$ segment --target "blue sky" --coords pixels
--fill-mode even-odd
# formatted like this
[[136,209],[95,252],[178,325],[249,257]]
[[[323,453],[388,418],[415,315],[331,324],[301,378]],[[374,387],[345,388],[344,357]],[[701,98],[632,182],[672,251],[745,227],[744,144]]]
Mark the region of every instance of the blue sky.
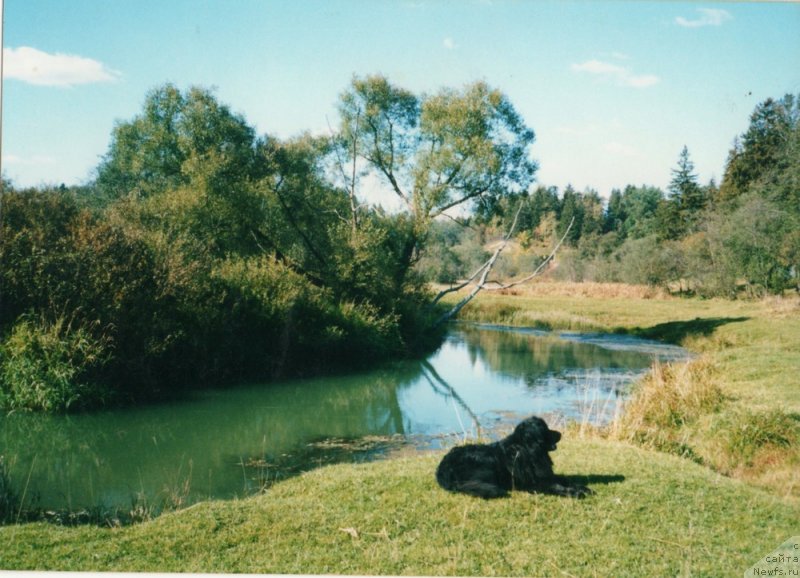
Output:
[[20,186],[86,182],[107,148],[114,123],[138,114],[147,91],[166,82],[215,88],[217,96],[262,132],[286,138],[306,130],[319,133],[336,124],[336,100],[353,76],[382,72],[394,83],[420,93],[483,79],[507,94],[537,136],[532,152],[539,163],[538,181],[544,185],[594,187],[604,195],[627,184],[667,185],[682,147],[687,145],[702,183],[713,177],[719,181],[733,138],[747,128],[750,112],[763,99],[800,92],[800,4],[786,3],[482,0],[5,0],[2,172]]

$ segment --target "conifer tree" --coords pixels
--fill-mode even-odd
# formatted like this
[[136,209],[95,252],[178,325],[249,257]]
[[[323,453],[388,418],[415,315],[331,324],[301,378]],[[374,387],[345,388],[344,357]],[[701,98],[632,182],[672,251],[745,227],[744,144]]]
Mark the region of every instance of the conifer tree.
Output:
[[680,154],[677,168],[672,170],[672,179],[668,188],[672,194],[670,201],[676,204],[680,220],[682,232],[690,231],[694,228],[701,217],[702,212],[708,203],[707,192],[698,183],[698,176],[694,172],[694,164],[690,158],[688,147],[684,146]]

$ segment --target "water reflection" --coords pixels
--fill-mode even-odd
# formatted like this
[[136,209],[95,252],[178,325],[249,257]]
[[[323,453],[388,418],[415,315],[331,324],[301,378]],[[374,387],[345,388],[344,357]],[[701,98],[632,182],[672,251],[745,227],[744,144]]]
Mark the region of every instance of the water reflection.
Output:
[[265,475],[276,475],[274,468],[299,457],[325,464],[334,459],[360,459],[394,446],[398,440],[449,433],[474,434],[511,414],[519,415],[559,413],[577,418],[586,411],[587,399],[616,399],[621,387],[649,367],[655,354],[674,358],[675,348],[598,337],[566,336],[492,328],[458,327],[437,352],[424,361],[398,363],[382,369],[343,376],[254,385],[200,393],[191,399],[156,406],[75,416],[43,416],[14,414],[0,418],[0,452],[11,465],[12,484],[37,497],[40,507],[75,508],[97,504],[126,506],[136,495],[155,502],[159,496],[181,493],[189,502],[210,497],[227,498],[255,491]]

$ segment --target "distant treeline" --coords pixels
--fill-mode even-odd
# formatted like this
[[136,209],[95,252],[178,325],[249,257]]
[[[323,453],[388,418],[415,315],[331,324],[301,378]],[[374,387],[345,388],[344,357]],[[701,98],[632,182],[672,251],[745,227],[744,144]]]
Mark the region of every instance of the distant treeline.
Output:
[[700,295],[734,297],[744,295],[778,294],[800,288],[800,99],[788,95],[779,100],[769,99],[755,107],[748,130],[736,139],[728,157],[721,183],[700,184],[687,147],[680,151],[668,190],[647,186],[632,186],[613,190],[607,202],[594,190],[579,192],[568,186],[562,192],[554,187],[541,187],[502,198],[498,203],[460,225],[451,221],[438,223],[434,234],[437,239],[420,265],[426,278],[446,283],[469,276],[488,256],[485,244],[503,233],[522,202],[515,238],[520,250],[508,253],[496,268],[496,277],[513,277],[531,269],[566,232],[569,222],[573,222],[552,274],[562,279],[657,285]]

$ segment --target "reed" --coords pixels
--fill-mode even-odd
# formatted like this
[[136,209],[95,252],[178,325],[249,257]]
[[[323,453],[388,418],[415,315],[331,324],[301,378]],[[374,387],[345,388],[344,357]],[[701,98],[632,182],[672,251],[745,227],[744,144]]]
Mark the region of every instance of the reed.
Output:
[[14,520],[20,510],[20,500],[11,483],[9,472],[5,457],[0,454],[0,524],[4,524]]

